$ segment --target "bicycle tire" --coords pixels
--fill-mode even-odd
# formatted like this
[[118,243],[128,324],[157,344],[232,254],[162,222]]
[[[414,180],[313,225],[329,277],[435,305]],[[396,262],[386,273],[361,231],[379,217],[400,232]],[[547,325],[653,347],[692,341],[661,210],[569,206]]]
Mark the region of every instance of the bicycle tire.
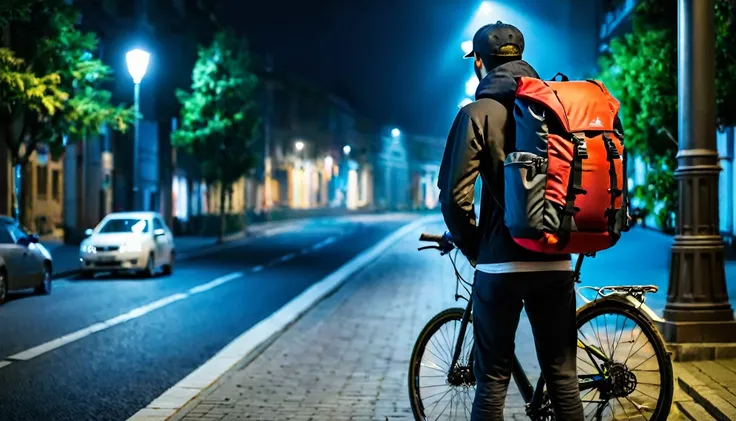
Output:
[[[576,311],[576,328],[581,328],[589,321],[602,314],[621,314],[635,322],[653,346],[660,369],[661,389],[657,401],[657,405],[649,421],[663,421],[667,420],[672,404],[674,391],[674,378],[671,357],[666,348],[664,340],[650,318],[627,302],[617,298],[609,298],[593,301],[582,306]],[[543,380],[539,387],[545,386]]]
[[[424,413],[424,408],[419,391],[419,369],[424,351],[431,338],[445,323],[453,321],[461,321],[464,315],[465,309],[456,307],[444,310],[433,317],[425,326],[420,333],[415,344],[410,358],[408,382],[411,408],[416,420],[422,421],[426,420]],[[472,313],[469,322],[468,328],[472,330]]]

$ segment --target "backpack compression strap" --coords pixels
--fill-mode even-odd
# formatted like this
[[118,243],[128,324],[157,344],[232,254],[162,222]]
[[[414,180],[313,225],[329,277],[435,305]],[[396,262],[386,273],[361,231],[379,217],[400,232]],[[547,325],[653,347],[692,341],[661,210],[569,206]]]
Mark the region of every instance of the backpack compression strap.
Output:
[[623,190],[618,188],[617,181],[617,174],[614,160],[622,158],[615,146],[614,141],[610,133],[607,132],[603,134],[603,138],[607,152],[607,159],[609,162],[609,170],[610,188],[609,192],[611,197],[610,208],[606,210],[606,214],[608,222],[608,232],[614,242],[620,237],[619,230],[617,230],[618,214],[620,210],[615,207],[616,198],[623,194]]
[[583,170],[582,161],[588,158],[587,147],[585,141],[584,133],[574,133],[572,137],[573,147],[573,159],[565,205],[562,211],[562,220],[558,232],[558,249],[563,250],[569,241],[572,228],[573,216],[581,209],[574,207],[574,202],[577,195],[588,193],[582,189],[582,174]]

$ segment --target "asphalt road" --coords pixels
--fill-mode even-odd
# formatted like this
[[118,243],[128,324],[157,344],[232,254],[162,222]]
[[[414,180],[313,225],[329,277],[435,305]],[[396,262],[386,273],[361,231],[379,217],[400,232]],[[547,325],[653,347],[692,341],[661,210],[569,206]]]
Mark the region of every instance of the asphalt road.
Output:
[[[238,243],[223,251],[178,263],[173,275],[146,279],[130,277],[56,281],[52,295],[43,298],[19,293],[0,309],[0,420],[124,420],[146,405],[210,358],[237,336],[284,305],[309,287],[417,215],[377,215],[305,221],[286,232]],[[237,272],[244,272],[243,276],[194,294],[186,294],[193,288]],[[65,339],[59,338],[95,325],[99,331]],[[140,308],[153,302],[164,303],[160,308]],[[111,319],[117,321],[110,326],[99,324]],[[173,296],[173,301],[158,301]],[[127,317],[113,319],[127,313]],[[36,352],[23,352],[35,348]]]

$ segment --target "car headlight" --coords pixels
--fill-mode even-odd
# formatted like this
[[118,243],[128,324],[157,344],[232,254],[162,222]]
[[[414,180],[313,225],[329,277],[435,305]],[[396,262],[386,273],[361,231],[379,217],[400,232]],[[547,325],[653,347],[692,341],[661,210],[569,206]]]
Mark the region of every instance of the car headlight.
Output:
[[93,245],[82,244],[80,247],[80,252],[85,253],[96,253],[96,247]]
[[141,252],[142,250],[142,244],[138,242],[129,242],[131,243],[126,243],[122,245],[119,249],[121,253],[124,252]]

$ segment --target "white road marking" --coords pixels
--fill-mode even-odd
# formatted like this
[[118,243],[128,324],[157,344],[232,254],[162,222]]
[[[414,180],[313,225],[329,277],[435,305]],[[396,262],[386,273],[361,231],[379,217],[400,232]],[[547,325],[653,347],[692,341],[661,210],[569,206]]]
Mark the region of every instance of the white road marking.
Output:
[[294,258],[297,255],[294,253],[290,253],[285,255],[284,255],[279,258],[279,261],[284,262],[285,262]]
[[243,272],[238,272],[227,275],[218,278],[205,284],[200,285],[192,288],[187,292],[190,294],[195,294],[203,292],[214,288],[218,286],[243,276]]
[[426,224],[441,221],[440,215],[431,215],[412,221],[360,254],[328,276],[310,287],[271,315],[243,333],[201,366],[127,420],[152,420],[161,421],[168,420],[184,406],[212,384],[257,347],[274,335],[281,331],[347,280],[355,273],[376,259],[396,241]]
[[0,368],[2,368],[7,366],[11,364],[13,362],[7,361],[0,361]]
[[317,250],[328,245],[337,241],[337,237],[332,236],[334,237],[329,237],[326,239],[313,245],[311,248],[313,250]]
[[[187,298],[192,295],[206,291],[233,280],[243,275],[242,272],[236,272],[217,278],[214,280],[190,289],[189,292],[174,294],[142,306],[133,309],[125,313],[102,322],[97,323],[15,354],[6,358],[7,360],[16,361],[26,361],[96,333],[140,317],[151,312]],[[0,368],[6,366],[11,363],[0,362]]]
[[263,265],[259,265],[252,268],[252,272],[258,272],[264,269],[264,267]]

